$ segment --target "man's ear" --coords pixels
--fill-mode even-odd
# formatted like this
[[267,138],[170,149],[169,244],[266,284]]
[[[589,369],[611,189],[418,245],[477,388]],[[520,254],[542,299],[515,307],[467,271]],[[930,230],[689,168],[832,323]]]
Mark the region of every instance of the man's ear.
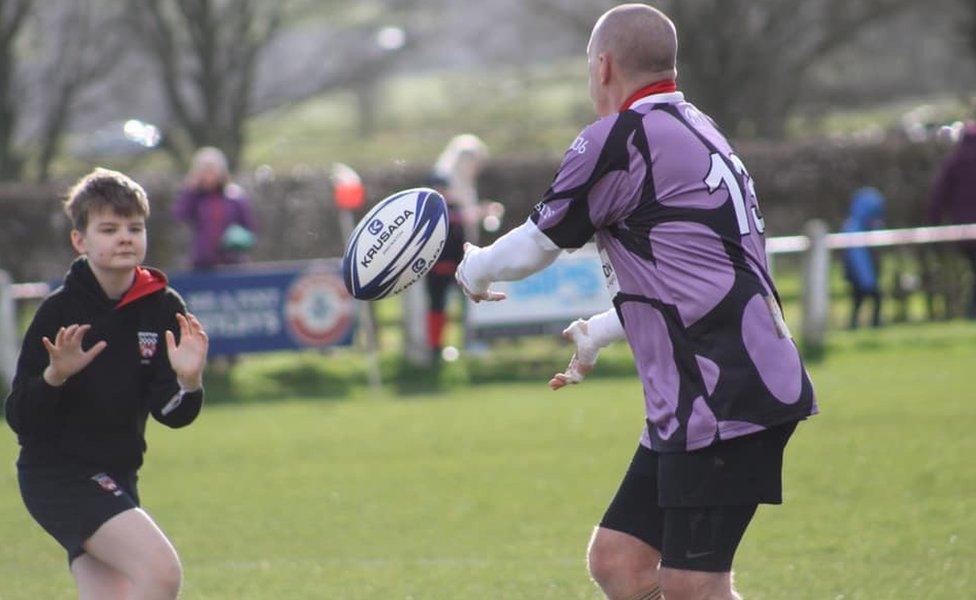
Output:
[[70,238],[72,245],[76,251],[80,254],[84,254],[86,253],[84,236],[83,233],[76,229],[72,229],[70,233]]
[[609,52],[603,52],[598,55],[599,64],[598,67],[598,74],[600,83],[605,86],[608,85],[610,80],[612,71],[614,67],[612,56]]

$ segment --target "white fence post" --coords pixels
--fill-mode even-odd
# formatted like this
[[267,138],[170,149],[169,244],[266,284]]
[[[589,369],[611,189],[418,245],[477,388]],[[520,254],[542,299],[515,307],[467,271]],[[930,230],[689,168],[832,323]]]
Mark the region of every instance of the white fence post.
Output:
[[[378,334],[373,307],[365,302],[356,302],[359,321],[359,325],[363,328],[365,344],[367,353],[367,375],[370,386],[374,389],[379,389],[382,385],[381,371],[379,361],[379,349]],[[339,210],[339,217],[340,230],[344,239],[349,241],[355,226],[353,214],[350,210]]]
[[11,385],[14,377],[19,348],[19,330],[16,315],[16,308],[12,285],[12,279],[6,271],[0,270],[0,374],[3,380],[3,384],[7,386]]
[[814,358],[823,353],[829,318],[829,274],[830,256],[827,241],[828,228],[824,221],[817,219],[806,223],[804,230],[809,242],[809,246],[804,255],[803,272],[802,311],[802,343],[806,354]]
[[422,279],[403,292],[401,302],[403,333],[403,342],[404,356],[408,364],[420,367],[430,366],[434,360],[430,353],[427,342],[427,319],[428,301],[425,286],[426,282]]

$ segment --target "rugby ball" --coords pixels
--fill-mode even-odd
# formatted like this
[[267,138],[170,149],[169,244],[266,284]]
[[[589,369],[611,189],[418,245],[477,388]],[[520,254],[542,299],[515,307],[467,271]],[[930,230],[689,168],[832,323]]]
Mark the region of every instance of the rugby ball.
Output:
[[415,188],[396,193],[379,202],[358,224],[347,243],[343,258],[343,276],[347,290],[355,298],[362,300],[376,300],[397,294],[425,276],[442,252],[447,238],[448,224],[447,206],[443,197],[432,188]]

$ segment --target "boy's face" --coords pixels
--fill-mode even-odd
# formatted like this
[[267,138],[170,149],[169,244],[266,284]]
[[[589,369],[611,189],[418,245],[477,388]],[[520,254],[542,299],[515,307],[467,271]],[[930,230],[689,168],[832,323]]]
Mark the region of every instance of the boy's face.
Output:
[[121,216],[110,209],[104,209],[100,211],[92,211],[84,231],[72,230],[71,235],[72,244],[78,253],[85,254],[94,268],[111,271],[125,271],[132,270],[143,262],[146,256],[147,238],[145,219],[142,215]]

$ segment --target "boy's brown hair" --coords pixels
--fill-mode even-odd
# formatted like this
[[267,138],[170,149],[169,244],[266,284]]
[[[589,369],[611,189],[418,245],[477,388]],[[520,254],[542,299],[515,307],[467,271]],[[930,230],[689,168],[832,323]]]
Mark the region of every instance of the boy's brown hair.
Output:
[[150,212],[147,194],[141,186],[123,173],[103,168],[96,169],[79,179],[69,191],[68,196],[64,203],[64,209],[75,230],[84,231],[93,212],[98,212],[108,209],[121,216],[141,216],[148,219]]

